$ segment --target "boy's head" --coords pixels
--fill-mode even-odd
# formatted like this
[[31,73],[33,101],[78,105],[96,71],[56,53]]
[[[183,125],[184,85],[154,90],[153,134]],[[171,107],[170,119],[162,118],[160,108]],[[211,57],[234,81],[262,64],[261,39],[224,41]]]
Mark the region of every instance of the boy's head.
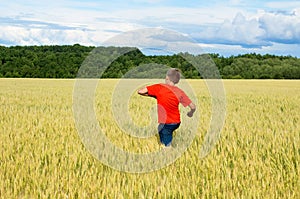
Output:
[[179,82],[180,78],[180,70],[176,68],[170,68],[167,72],[166,76],[168,80],[174,83],[175,84],[177,84]]

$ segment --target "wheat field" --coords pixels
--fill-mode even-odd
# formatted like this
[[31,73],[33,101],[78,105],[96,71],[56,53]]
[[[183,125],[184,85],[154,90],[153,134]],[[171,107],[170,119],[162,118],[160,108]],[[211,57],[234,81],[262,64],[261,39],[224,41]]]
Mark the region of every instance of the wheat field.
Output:
[[[1,142],[0,171],[0,198],[158,198],[296,198],[300,197],[300,81],[282,80],[223,80],[226,93],[226,120],[219,140],[209,155],[200,159],[199,154],[203,140],[209,126],[211,114],[211,98],[203,80],[187,80],[193,89],[198,102],[197,106],[199,115],[197,121],[189,122],[182,113],[183,121],[189,125],[198,125],[195,137],[186,151],[173,163],[158,170],[142,173],[129,173],[116,170],[104,164],[93,156],[83,144],[76,128],[72,106],[73,89],[75,80],[43,79],[0,79],[0,138]],[[119,80],[115,79],[102,80],[96,91],[95,109],[99,124],[103,127],[108,138],[116,145],[125,150],[141,153],[160,150],[155,134],[147,139],[132,139],[129,135],[125,135],[116,124],[112,113],[111,100],[115,86]],[[150,121],[151,109],[155,104],[155,100],[144,98],[132,92],[128,106],[132,120],[143,125]],[[157,125],[153,123],[154,131]],[[179,129],[178,133],[184,131]]]

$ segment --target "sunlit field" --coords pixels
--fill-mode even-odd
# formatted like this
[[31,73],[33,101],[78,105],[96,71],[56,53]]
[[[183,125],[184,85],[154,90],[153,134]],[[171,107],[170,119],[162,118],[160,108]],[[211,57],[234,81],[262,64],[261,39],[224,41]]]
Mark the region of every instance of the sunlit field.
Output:
[[[182,121],[189,125],[198,125],[195,137],[188,149],[172,164],[159,170],[140,174],[128,173],[115,170],[96,159],[84,146],[77,131],[72,109],[74,80],[42,79],[0,79],[0,142],[1,146],[0,165],[0,198],[12,198],[281,198],[300,198],[300,81],[282,80],[223,80],[227,99],[226,121],[221,133],[220,139],[209,155],[202,159],[198,156],[211,119],[211,98],[203,80],[188,80],[197,98],[197,110],[200,116],[197,121],[187,119],[186,110],[182,108]],[[112,112],[111,101],[115,86],[119,80],[101,80],[96,92],[95,109],[97,119],[111,142],[124,150],[140,153],[144,153],[160,150],[156,135],[146,139],[132,138],[120,130],[114,119]],[[149,124],[151,117],[151,110],[155,105],[155,100],[132,93],[128,106],[130,115],[133,121],[141,125]],[[154,121],[152,128],[156,131],[156,125]],[[184,131],[179,129],[178,133]]]

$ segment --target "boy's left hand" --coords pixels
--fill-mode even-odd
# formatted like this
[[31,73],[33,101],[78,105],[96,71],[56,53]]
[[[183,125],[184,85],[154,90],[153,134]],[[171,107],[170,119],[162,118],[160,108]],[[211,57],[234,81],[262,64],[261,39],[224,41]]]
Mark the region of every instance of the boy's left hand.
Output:
[[187,113],[187,115],[188,117],[192,117],[194,113],[195,112],[191,111]]

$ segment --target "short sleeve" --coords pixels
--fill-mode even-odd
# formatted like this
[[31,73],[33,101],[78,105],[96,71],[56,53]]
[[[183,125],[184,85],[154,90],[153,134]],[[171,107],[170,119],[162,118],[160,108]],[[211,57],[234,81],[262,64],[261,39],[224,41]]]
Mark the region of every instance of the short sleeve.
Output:
[[182,93],[180,99],[180,103],[185,107],[191,104],[192,102],[188,96],[183,92]]
[[151,85],[146,87],[148,91],[148,95],[151,96],[157,96],[158,93],[160,89],[160,85],[158,84],[153,84],[155,85]]

